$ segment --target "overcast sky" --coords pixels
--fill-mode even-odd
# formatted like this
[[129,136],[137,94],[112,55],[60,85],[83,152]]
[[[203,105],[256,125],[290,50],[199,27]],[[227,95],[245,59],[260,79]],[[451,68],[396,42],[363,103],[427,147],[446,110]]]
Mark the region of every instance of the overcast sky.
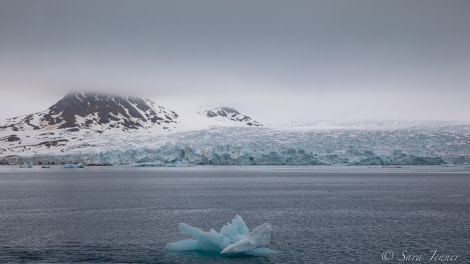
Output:
[[209,105],[226,105],[234,107],[262,122],[274,124],[294,119],[315,120],[323,119],[344,120],[369,119],[437,119],[470,121],[470,1],[418,1],[411,0],[331,1],[278,1],[274,0],[220,1],[129,1],[109,0],[52,1],[0,0],[0,117],[4,118],[45,110],[70,91],[100,91],[147,97],[175,111]]

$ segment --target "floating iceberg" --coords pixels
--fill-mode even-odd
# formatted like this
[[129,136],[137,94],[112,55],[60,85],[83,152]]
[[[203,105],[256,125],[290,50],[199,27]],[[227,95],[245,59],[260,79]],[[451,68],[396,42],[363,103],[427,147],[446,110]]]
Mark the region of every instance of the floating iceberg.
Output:
[[238,215],[236,215],[232,222],[223,226],[220,232],[218,232],[213,229],[207,232],[184,223],[180,223],[179,228],[182,233],[194,237],[193,239],[187,239],[167,244],[166,249],[172,251],[188,251],[192,250],[197,251],[207,251],[220,252],[220,254],[224,254],[245,253],[268,245],[270,242],[272,227],[270,223],[265,223],[257,227],[250,233],[243,219]]
[[77,163],[79,164],[64,164],[64,168],[84,168],[84,165],[81,163]]
[[21,166],[18,167],[22,168],[33,168],[34,166],[32,162],[29,162],[31,163],[21,165]]

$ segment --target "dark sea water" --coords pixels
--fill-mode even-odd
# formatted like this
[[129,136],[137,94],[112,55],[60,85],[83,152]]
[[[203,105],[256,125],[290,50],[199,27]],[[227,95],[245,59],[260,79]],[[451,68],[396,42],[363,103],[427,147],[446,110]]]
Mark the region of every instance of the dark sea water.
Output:
[[[407,168],[327,167],[207,167],[185,168],[102,168],[64,169],[59,167],[24,169],[12,167],[0,167],[0,263],[242,263],[470,263],[470,168],[418,167]],[[280,253],[253,255],[222,256],[213,253],[189,252],[178,253],[165,251],[165,244],[187,238],[179,233],[178,225],[181,221],[208,231],[211,227],[218,230],[236,215],[241,215],[250,229],[267,222],[274,225],[270,247]],[[437,261],[440,255],[449,255],[446,261]],[[435,252],[436,259],[430,259]]]

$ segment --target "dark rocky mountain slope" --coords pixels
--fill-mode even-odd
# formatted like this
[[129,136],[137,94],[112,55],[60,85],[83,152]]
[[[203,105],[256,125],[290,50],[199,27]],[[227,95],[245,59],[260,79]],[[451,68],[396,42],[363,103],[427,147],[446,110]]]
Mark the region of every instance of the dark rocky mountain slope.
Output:
[[118,96],[112,96],[94,93],[69,93],[62,99],[45,111],[20,117],[8,119],[6,124],[0,127],[1,130],[23,131],[24,130],[77,129],[85,128],[97,131],[113,130],[114,129],[131,132],[140,128],[149,128],[157,126],[170,130],[177,125],[179,116],[173,111],[168,110],[147,99],[134,97]]

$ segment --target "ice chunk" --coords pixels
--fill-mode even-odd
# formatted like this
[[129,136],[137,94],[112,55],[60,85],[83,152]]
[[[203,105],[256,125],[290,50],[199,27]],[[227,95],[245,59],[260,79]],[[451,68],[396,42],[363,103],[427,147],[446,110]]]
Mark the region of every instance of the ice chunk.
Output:
[[64,168],[84,168],[84,165],[81,163],[77,163],[79,164],[64,164]]
[[32,162],[29,162],[31,163],[21,165],[20,168],[33,168],[34,166]]
[[264,224],[254,229],[248,236],[248,237],[241,240],[234,244],[229,245],[222,250],[221,254],[237,253],[244,252],[251,250],[268,245],[270,242],[272,227],[270,223],[264,223]]
[[172,251],[185,251],[189,250],[202,251],[212,251],[219,252],[222,254],[241,253],[245,252],[268,245],[270,242],[272,228],[271,224],[266,223],[256,228],[250,233],[243,219],[238,215],[236,215],[232,222],[223,226],[220,232],[218,232],[213,229],[207,232],[195,227],[182,223],[179,226],[180,231],[184,234],[192,236],[195,239],[187,239],[167,244],[166,249]]

